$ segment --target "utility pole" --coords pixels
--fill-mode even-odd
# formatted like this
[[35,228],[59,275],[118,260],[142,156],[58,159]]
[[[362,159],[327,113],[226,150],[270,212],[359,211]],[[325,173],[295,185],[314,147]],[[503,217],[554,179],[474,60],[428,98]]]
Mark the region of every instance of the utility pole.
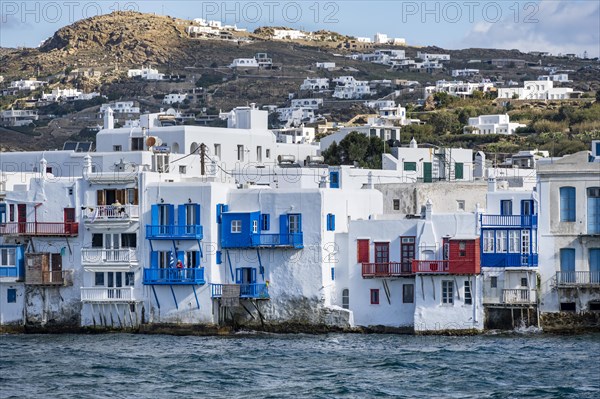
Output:
[[204,143],[201,143],[200,146],[200,151],[201,161],[200,159],[201,165],[201,175],[204,176],[205,174],[205,157],[206,147]]

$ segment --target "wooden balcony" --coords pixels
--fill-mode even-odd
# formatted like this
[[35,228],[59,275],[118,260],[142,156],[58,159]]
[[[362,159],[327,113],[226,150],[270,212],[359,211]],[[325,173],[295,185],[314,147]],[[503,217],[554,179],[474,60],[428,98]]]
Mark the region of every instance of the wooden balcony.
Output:
[[518,304],[525,305],[536,304],[536,291],[528,288],[522,289],[502,289],[502,303],[507,304]]
[[108,205],[94,205],[82,208],[81,215],[81,219],[84,223],[95,224],[93,223],[116,222],[127,222],[139,220],[139,205],[126,204],[118,206]]
[[127,303],[136,302],[136,299],[134,295],[134,287],[81,287],[81,301],[88,303]]
[[575,271],[571,272],[556,272],[556,286],[560,288],[583,287],[600,288],[600,272],[582,271]]
[[411,267],[411,263],[390,262],[386,263],[362,263],[362,278],[377,278],[396,277],[400,277],[413,276],[414,274]]
[[36,279],[26,278],[25,285],[36,286],[73,286],[73,270],[58,270],[56,271],[42,271],[37,273],[39,273]]
[[78,235],[78,223],[74,222],[12,222],[0,224],[0,236],[6,235],[17,236],[46,236],[69,237]]
[[211,284],[211,298],[223,298],[223,286],[230,286],[239,287],[239,298],[246,299],[269,299],[268,286],[265,284],[254,283],[252,284]]
[[111,249],[97,248],[82,248],[81,253],[81,262],[85,269],[89,271],[99,271],[104,269],[114,271],[127,271],[138,264],[138,259],[137,250],[133,248]]
[[503,253],[484,253],[481,254],[481,262],[483,267],[538,267],[538,254]]
[[413,273],[426,274],[480,274],[480,265],[478,260],[473,260],[465,259],[463,260],[412,260],[412,269]]

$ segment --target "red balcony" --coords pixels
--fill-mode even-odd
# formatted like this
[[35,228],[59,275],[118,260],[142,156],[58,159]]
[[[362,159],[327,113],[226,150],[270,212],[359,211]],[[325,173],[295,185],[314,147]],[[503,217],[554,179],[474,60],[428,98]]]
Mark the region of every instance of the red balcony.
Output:
[[78,236],[78,223],[74,222],[12,222],[0,224],[0,236],[5,235],[38,236]]
[[362,263],[362,278],[378,278],[393,277],[412,276],[413,274],[409,263],[393,262],[386,263]]
[[460,260],[412,260],[412,273],[431,274],[480,274],[480,263],[478,260],[468,259]]

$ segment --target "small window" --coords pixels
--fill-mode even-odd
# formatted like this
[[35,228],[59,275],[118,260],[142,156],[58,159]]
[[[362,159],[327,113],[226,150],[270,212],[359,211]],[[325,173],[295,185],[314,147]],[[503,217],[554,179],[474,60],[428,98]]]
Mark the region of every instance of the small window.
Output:
[[182,174],[186,174],[186,169],[188,168],[184,165],[180,165],[179,168],[179,173]]
[[95,286],[104,286],[104,272],[95,272]]
[[335,215],[331,214],[328,214],[327,217],[327,231],[335,231]]
[[241,233],[242,228],[242,224],[241,220],[232,220],[231,223],[231,233]]
[[459,256],[462,257],[466,257],[466,242],[464,241],[460,241],[459,244]]
[[457,210],[460,211],[464,211],[465,209],[465,201],[463,200],[457,200]]
[[12,288],[8,288],[7,291],[7,303],[16,303],[16,289]]
[[69,188],[68,191],[68,195],[73,195],[73,188]]
[[528,279],[526,277],[522,277],[524,278],[521,278],[521,287],[528,287]]
[[270,230],[270,215],[268,214],[262,214],[261,217],[261,229],[262,231],[266,231]]
[[135,137],[131,139],[131,151],[143,151],[144,149],[144,141],[143,137]]
[[492,276],[490,280],[490,284],[491,288],[497,288],[498,278],[496,276]]
[[393,199],[393,210],[397,211],[400,210],[400,200],[398,199]]
[[464,302],[465,304],[470,305],[472,304],[472,300],[471,283],[470,281],[465,281],[464,284]]
[[220,158],[221,156],[221,144],[214,144],[214,154],[215,156]]
[[501,200],[501,215],[512,215],[512,200]]
[[252,233],[258,233],[258,220],[253,220],[252,223]]
[[349,289],[344,289],[342,292],[342,308],[345,309],[349,309]]
[[446,304],[451,305],[453,304],[453,283],[455,283],[451,280],[443,280],[442,283],[442,304]]
[[125,286],[134,286],[135,282],[135,273],[133,272],[126,272],[125,275]]
[[600,302],[589,302],[588,305],[589,311],[600,311]]
[[371,289],[370,292],[370,303],[373,304],[379,304],[379,289]]
[[242,145],[238,145],[237,148],[237,160],[240,161],[244,161],[244,146]]
[[576,218],[576,209],[575,205],[576,199],[576,191],[574,187],[562,187],[559,189],[560,197],[560,222],[575,222]]
[[265,154],[267,159],[270,159],[271,157],[271,151],[270,149],[266,149],[266,153]]
[[331,280],[334,281],[335,279],[335,268],[333,267],[331,267]]
[[404,162],[404,171],[416,171],[417,169],[416,162]]
[[403,287],[403,303],[414,303],[414,284],[404,284]]
[[120,145],[113,145],[113,152],[121,152],[122,150],[122,146]]

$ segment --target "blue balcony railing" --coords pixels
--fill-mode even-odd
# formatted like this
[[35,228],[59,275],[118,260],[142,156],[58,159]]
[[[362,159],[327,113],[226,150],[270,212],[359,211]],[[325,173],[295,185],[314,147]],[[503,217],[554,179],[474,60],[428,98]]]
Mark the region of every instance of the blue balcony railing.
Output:
[[481,215],[481,227],[504,227],[527,228],[537,228],[538,221],[537,220],[537,215]]
[[201,285],[205,284],[204,273],[204,268],[160,268],[156,269],[150,268],[145,268],[143,276],[143,284],[148,285]]
[[270,234],[251,234],[251,247],[280,247],[303,248],[303,233]]
[[481,267],[538,267],[538,254],[502,253],[481,253]]
[[[264,299],[269,299],[268,286],[263,283],[254,283],[252,284],[239,284],[240,291],[239,298]],[[223,288],[224,284],[211,284],[211,298],[221,298],[223,294]]]
[[192,239],[201,240],[203,237],[203,227],[200,225],[146,225],[146,238],[151,239]]

